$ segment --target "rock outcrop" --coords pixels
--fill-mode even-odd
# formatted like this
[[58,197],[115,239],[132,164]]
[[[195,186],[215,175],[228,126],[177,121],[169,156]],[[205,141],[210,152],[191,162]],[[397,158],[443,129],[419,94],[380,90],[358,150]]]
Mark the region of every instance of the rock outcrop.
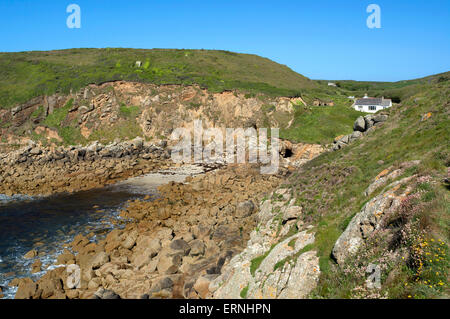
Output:
[[360,211],[351,220],[349,224],[334,245],[332,252],[333,256],[339,264],[344,263],[347,258],[356,253],[362,245],[372,234],[383,226],[383,221],[397,211],[402,202],[410,193],[413,186],[411,180],[415,178],[415,175],[402,178],[393,182],[386,186],[387,182],[400,177],[406,168],[417,165],[419,161],[405,162],[397,169],[392,168],[384,170],[376,177],[374,182],[370,185],[366,191],[366,196],[370,196],[375,190],[385,186],[379,195],[369,200]]
[[[24,134],[35,139],[36,135],[50,143],[61,138],[56,131],[58,127],[71,127],[88,140],[93,134],[104,129],[125,129],[120,125],[128,120],[133,122],[134,129],[141,131],[141,135],[155,141],[168,138],[174,129],[180,127],[187,127],[196,119],[202,118],[206,128],[247,127],[261,128],[268,119],[271,127],[285,128],[294,117],[294,105],[305,104],[301,98],[269,97],[262,99],[247,96],[239,92],[231,92],[213,93],[198,86],[159,85],[121,81],[117,81],[97,85],[93,84],[67,95],[58,94],[38,97],[8,110],[0,110],[0,135],[8,137],[8,144],[24,142],[19,138]],[[66,107],[65,117],[56,125],[49,127],[46,118],[53,113]],[[52,129],[51,137],[46,129]]]
[[[314,233],[299,222],[297,218],[302,212],[300,207],[295,205],[295,199],[291,199],[287,189],[279,189],[260,205],[260,210],[257,215],[258,224],[256,228],[251,234],[246,248],[239,254],[232,258],[220,276],[211,283],[209,288],[213,293],[213,298],[306,298],[316,285],[320,274],[319,261],[315,251],[311,249],[314,239]],[[288,235],[293,231],[294,235]]]
[[[184,183],[172,182],[159,188],[161,197],[152,201],[140,200],[130,202],[121,215],[131,220],[124,229],[114,229],[103,239],[95,241],[89,237],[77,235],[64,252],[58,258],[59,267],[49,271],[35,283],[30,279],[22,279],[14,283],[20,285],[16,298],[80,298],[84,299],[91,298],[111,299],[116,298],[210,298],[209,283],[219,276],[223,267],[230,259],[244,248],[250,232],[255,227],[255,213],[258,209],[259,200],[280,184],[282,175],[260,175],[258,166],[242,165],[235,165],[209,172],[203,175],[188,177]],[[81,273],[81,288],[74,289],[68,288],[66,267],[71,264],[77,265]]]
[[362,137],[369,132],[373,130],[380,125],[385,122],[388,118],[388,114],[379,113],[381,114],[370,114],[363,117],[363,116],[358,117],[354,123],[353,129],[353,133],[346,135],[339,136],[335,138],[332,146],[332,150],[336,151],[358,139]]
[[18,194],[36,195],[40,194],[45,195],[61,192],[71,192],[99,187],[124,179],[158,170],[167,168],[171,165],[169,151],[164,148],[145,142],[140,137],[133,140],[103,145],[97,142],[84,146],[56,147],[42,147],[32,142],[27,146],[15,151],[0,155],[0,192],[7,195]]

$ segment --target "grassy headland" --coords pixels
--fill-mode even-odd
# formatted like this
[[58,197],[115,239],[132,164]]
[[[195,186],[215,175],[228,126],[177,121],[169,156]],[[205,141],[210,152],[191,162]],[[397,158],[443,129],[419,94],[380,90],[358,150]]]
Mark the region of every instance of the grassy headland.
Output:
[[[197,84],[214,92],[236,89],[249,92],[256,92],[279,96],[297,96],[303,90],[317,87],[316,83],[284,66],[265,58],[254,55],[224,51],[200,50],[150,49],[152,50],[116,48],[94,49],[77,49],[7,53],[0,53],[0,108],[9,108],[18,103],[23,103],[36,96],[52,94],[56,92],[68,93],[72,90],[77,90],[91,83],[97,84],[110,81],[122,80],[160,84],[179,84],[188,85]],[[141,66],[136,65],[137,60],[141,62]]]

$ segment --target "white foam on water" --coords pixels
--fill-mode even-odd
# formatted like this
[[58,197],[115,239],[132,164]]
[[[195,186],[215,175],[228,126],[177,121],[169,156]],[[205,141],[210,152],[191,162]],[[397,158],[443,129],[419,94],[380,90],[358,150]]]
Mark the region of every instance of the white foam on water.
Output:
[[46,270],[42,272],[44,273],[48,271],[63,267],[65,268],[67,266],[63,264],[58,264],[60,265],[52,265],[48,266]]
[[7,289],[3,291],[4,296],[3,299],[14,299],[15,296],[18,288],[16,287],[6,287]]
[[17,194],[9,196],[4,194],[0,194],[0,203],[6,203],[14,201],[30,200],[34,200],[39,198],[42,196],[33,196]]

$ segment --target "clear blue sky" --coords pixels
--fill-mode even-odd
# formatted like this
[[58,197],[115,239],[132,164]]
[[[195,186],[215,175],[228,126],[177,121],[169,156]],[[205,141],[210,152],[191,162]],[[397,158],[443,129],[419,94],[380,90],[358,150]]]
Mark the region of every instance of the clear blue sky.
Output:
[[[48,50],[81,47],[105,47],[218,49],[257,54],[287,65],[294,70],[313,79],[343,79],[393,81],[420,77],[450,70],[450,0],[341,0],[337,1],[317,0],[229,0],[225,1],[211,0],[69,0],[0,0],[0,51]],[[66,25],[66,7],[73,2],[81,7],[81,29],[69,29]],[[381,29],[369,29],[366,25],[366,7],[373,2],[381,7]]]

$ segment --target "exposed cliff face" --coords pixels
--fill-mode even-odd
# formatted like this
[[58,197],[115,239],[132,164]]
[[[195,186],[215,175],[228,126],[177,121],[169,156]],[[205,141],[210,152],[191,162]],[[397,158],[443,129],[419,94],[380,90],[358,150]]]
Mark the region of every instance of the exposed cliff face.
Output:
[[197,86],[187,86],[169,85],[159,86],[148,84],[118,81],[105,83],[101,85],[92,85],[68,95],[58,95],[37,97],[10,110],[0,110],[1,133],[4,143],[23,143],[24,136],[50,143],[57,143],[63,141],[67,144],[82,143],[95,140],[110,142],[117,138],[122,140],[142,136],[150,140],[166,139],[176,127],[189,127],[195,119],[201,119],[205,128],[216,127],[222,128],[251,127],[271,127],[286,128],[293,119],[295,106],[304,103],[300,98],[273,98],[262,95],[253,97],[236,92],[211,93]]
[[[225,128],[236,128],[285,127],[292,121],[296,105],[304,103],[300,98],[270,98],[266,96],[251,97],[235,92],[211,93],[196,86],[185,87],[176,85],[159,86],[148,84],[118,81],[89,86],[73,94],[45,96],[35,98],[10,110],[0,110],[1,145],[5,151],[0,158],[0,163],[3,167],[0,177],[3,185],[0,190],[8,194],[22,193],[31,194],[45,194],[68,190],[75,191],[105,184],[114,177],[109,170],[101,170],[106,160],[108,168],[115,168],[128,154],[123,155],[114,151],[113,157],[106,150],[116,147],[120,141],[126,145],[134,145],[133,138],[143,138],[150,148],[150,141],[155,142],[168,141],[170,146],[178,142],[170,140],[170,135],[175,128],[183,127],[192,130],[194,120],[201,120],[204,128],[220,128],[225,132]],[[295,144],[286,141],[281,143],[280,155],[283,166],[297,166],[313,158],[324,151],[323,146],[303,143]],[[141,162],[147,162],[151,159],[169,164],[170,148],[155,157],[153,152],[143,147],[129,163],[134,163],[137,157]],[[147,172],[155,165],[144,166],[145,170],[131,169],[129,174],[123,174],[121,179]],[[81,171],[90,175],[91,182],[85,185],[76,180]],[[86,159],[83,155],[87,149],[92,150],[93,158]],[[86,147],[61,147],[67,145],[87,144]],[[22,146],[18,151],[10,152],[16,146]],[[87,169],[92,166],[99,169]]]

